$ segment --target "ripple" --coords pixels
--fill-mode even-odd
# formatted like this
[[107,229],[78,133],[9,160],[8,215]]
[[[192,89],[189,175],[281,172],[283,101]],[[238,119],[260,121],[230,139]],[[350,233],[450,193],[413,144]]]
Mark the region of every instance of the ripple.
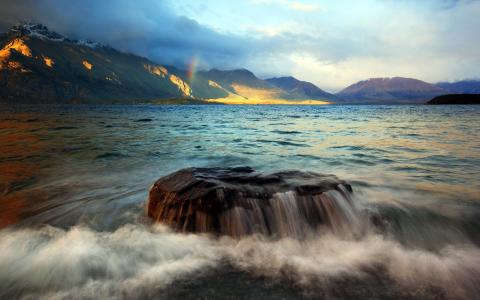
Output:
[[356,159],[351,158],[347,159],[346,160],[346,161],[356,164],[364,165],[367,166],[375,166],[376,164],[376,163],[369,161],[360,159]]
[[274,130],[270,132],[274,133],[287,135],[294,134],[301,134],[301,132],[297,131],[290,131],[278,130]]
[[150,118],[144,118],[142,119],[138,119],[133,122],[140,123],[151,122],[154,120]]
[[95,159],[102,160],[106,159],[106,160],[122,158],[127,157],[129,156],[121,153],[115,152],[107,152],[97,156],[96,157]]
[[259,139],[261,140],[257,140],[257,142],[262,143],[275,144],[283,146],[287,146],[304,147],[310,147],[310,145],[306,144],[293,142],[289,141],[271,140],[267,140]]
[[50,128],[50,130],[57,131],[65,130],[69,130],[78,129],[78,127],[70,126],[60,126],[58,127]]

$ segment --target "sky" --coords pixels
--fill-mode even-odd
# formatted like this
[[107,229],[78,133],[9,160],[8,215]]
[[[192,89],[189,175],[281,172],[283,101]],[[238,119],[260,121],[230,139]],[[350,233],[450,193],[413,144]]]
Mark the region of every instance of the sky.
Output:
[[262,78],[281,76],[294,76],[299,79],[309,81],[328,91],[337,91],[360,80],[376,77],[389,77],[398,76],[416,78],[429,82],[450,81],[480,78],[480,0],[334,0],[238,0],[234,1],[216,0],[84,0],[80,1],[60,0],[0,0],[0,28],[3,32],[18,21],[30,21],[39,22],[58,32],[68,36],[102,42],[122,50],[147,57],[159,63],[186,67],[194,58],[202,69],[216,68],[223,69],[247,68]]

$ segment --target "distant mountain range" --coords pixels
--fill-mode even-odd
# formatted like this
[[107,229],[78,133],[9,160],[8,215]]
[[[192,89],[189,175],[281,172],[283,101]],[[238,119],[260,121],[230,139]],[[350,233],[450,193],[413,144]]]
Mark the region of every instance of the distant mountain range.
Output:
[[444,83],[432,84],[417,79],[397,77],[391,78],[374,78],[356,83],[348,87],[336,94],[339,103],[390,104],[421,104],[437,96],[453,93],[470,94],[480,93],[480,81],[464,81],[452,83]]
[[480,80],[464,80],[466,81],[450,82],[444,82],[436,84],[439,87],[451,93],[464,94],[480,94]]
[[422,103],[436,96],[441,95],[446,93],[446,90],[432,84],[415,79],[407,78],[396,77],[392,78],[374,78],[356,83],[346,88],[336,95],[345,102],[349,102],[362,103],[362,102],[383,104],[384,103],[394,103],[398,104],[405,103]]
[[320,104],[320,100],[341,103],[369,104],[374,103],[390,104],[395,103],[422,103],[436,96],[449,93],[480,93],[480,81],[466,81],[433,85],[419,80],[399,77],[371,79],[354,84],[336,94],[328,93],[311,83],[299,80],[293,77],[281,77],[262,80],[246,69],[232,70],[227,71],[215,69],[197,72],[194,76],[189,76],[188,72],[172,66],[161,65],[146,58],[118,51],[110,47],[93,42],[73,40],[51,31],[43,25],[26,23],[14,27],[8,32],[0,36],[0,102],[17,103],[204,103],[210,102],[255,104],[260,103],[291,103]]
[[321,89],[315,85],[309,82],[299,80],[293,77],[289,76],[290,77],[282,77],[266,79],[266,81],[277,87],[286,91],[293,97],[296,98],[319,99],[336,100],[336,96]]

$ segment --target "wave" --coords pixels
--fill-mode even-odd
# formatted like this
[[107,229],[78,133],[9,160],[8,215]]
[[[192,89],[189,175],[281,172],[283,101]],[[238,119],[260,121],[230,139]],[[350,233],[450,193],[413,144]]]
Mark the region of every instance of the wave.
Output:
[[153,289],[158,290],[187,274],[200,274],[201,271],[214,266],[220,257],[218,247],[207,238],[199,236],[175,234],[160,226],[150,229],[142,226],[126,225],[113,232],[97,232],[87,228],[75,227],[67,231],[51,227],[33,230],[2,231],[0,235],[0,298],[49,299],[78,299],[139,298]]
[[[448,299],[471,299],[480,293],[480,250],[472,244],[449,245],[436,252],[405,247],[398,242],[371,231],[361,238],[343,237],[330,231],[318,232],[302,240],[287,238],[272,240],[259,235],[236,239],[225,237],[218,239],[205,235],[183,234],[173,232],[163,226],[151,226],[128,224],[113,232],[100,232],[84,227],[76,227],[66,230],[50,227],[31,229],[4,230],[0,232],[0,298],[43,299],[104,299],[115,298],[134,299],[157,296],[177,282],[193,278],[200,278],[212,270],[224,268],[225,264],[258,277],[266,277],[276,281],[288,281],[305,293],[323,293],[345,278],[369,282],[375,277],[391,281],[397,294],[429,298],[433,289]],[[221,285],[221,277],[215,283]]]

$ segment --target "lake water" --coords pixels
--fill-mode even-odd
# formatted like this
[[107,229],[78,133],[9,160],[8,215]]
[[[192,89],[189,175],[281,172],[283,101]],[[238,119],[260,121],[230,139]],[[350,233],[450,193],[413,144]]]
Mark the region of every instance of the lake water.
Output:
[[[480,106],[44,106],[0,106],[0,260],[0,298],[49,299],[99,298],[220,299],[296,299],[300,298],[331,299],[474,299],[480,292]],[[381,229],[372,226],[360,236],[341,236],[325,230],[302,240],[290,238],[274,239],[258,236],[236,239],[176,233],[161,225],[154,225],[145,217],[145,202],[149,188],[156,179],[179,169],[192,166],[203,167],[249,166],[259,171],[268,172],[289,169],[334,174],[352,184],[356,201],[364,215],[376,215],[387,221]]]

